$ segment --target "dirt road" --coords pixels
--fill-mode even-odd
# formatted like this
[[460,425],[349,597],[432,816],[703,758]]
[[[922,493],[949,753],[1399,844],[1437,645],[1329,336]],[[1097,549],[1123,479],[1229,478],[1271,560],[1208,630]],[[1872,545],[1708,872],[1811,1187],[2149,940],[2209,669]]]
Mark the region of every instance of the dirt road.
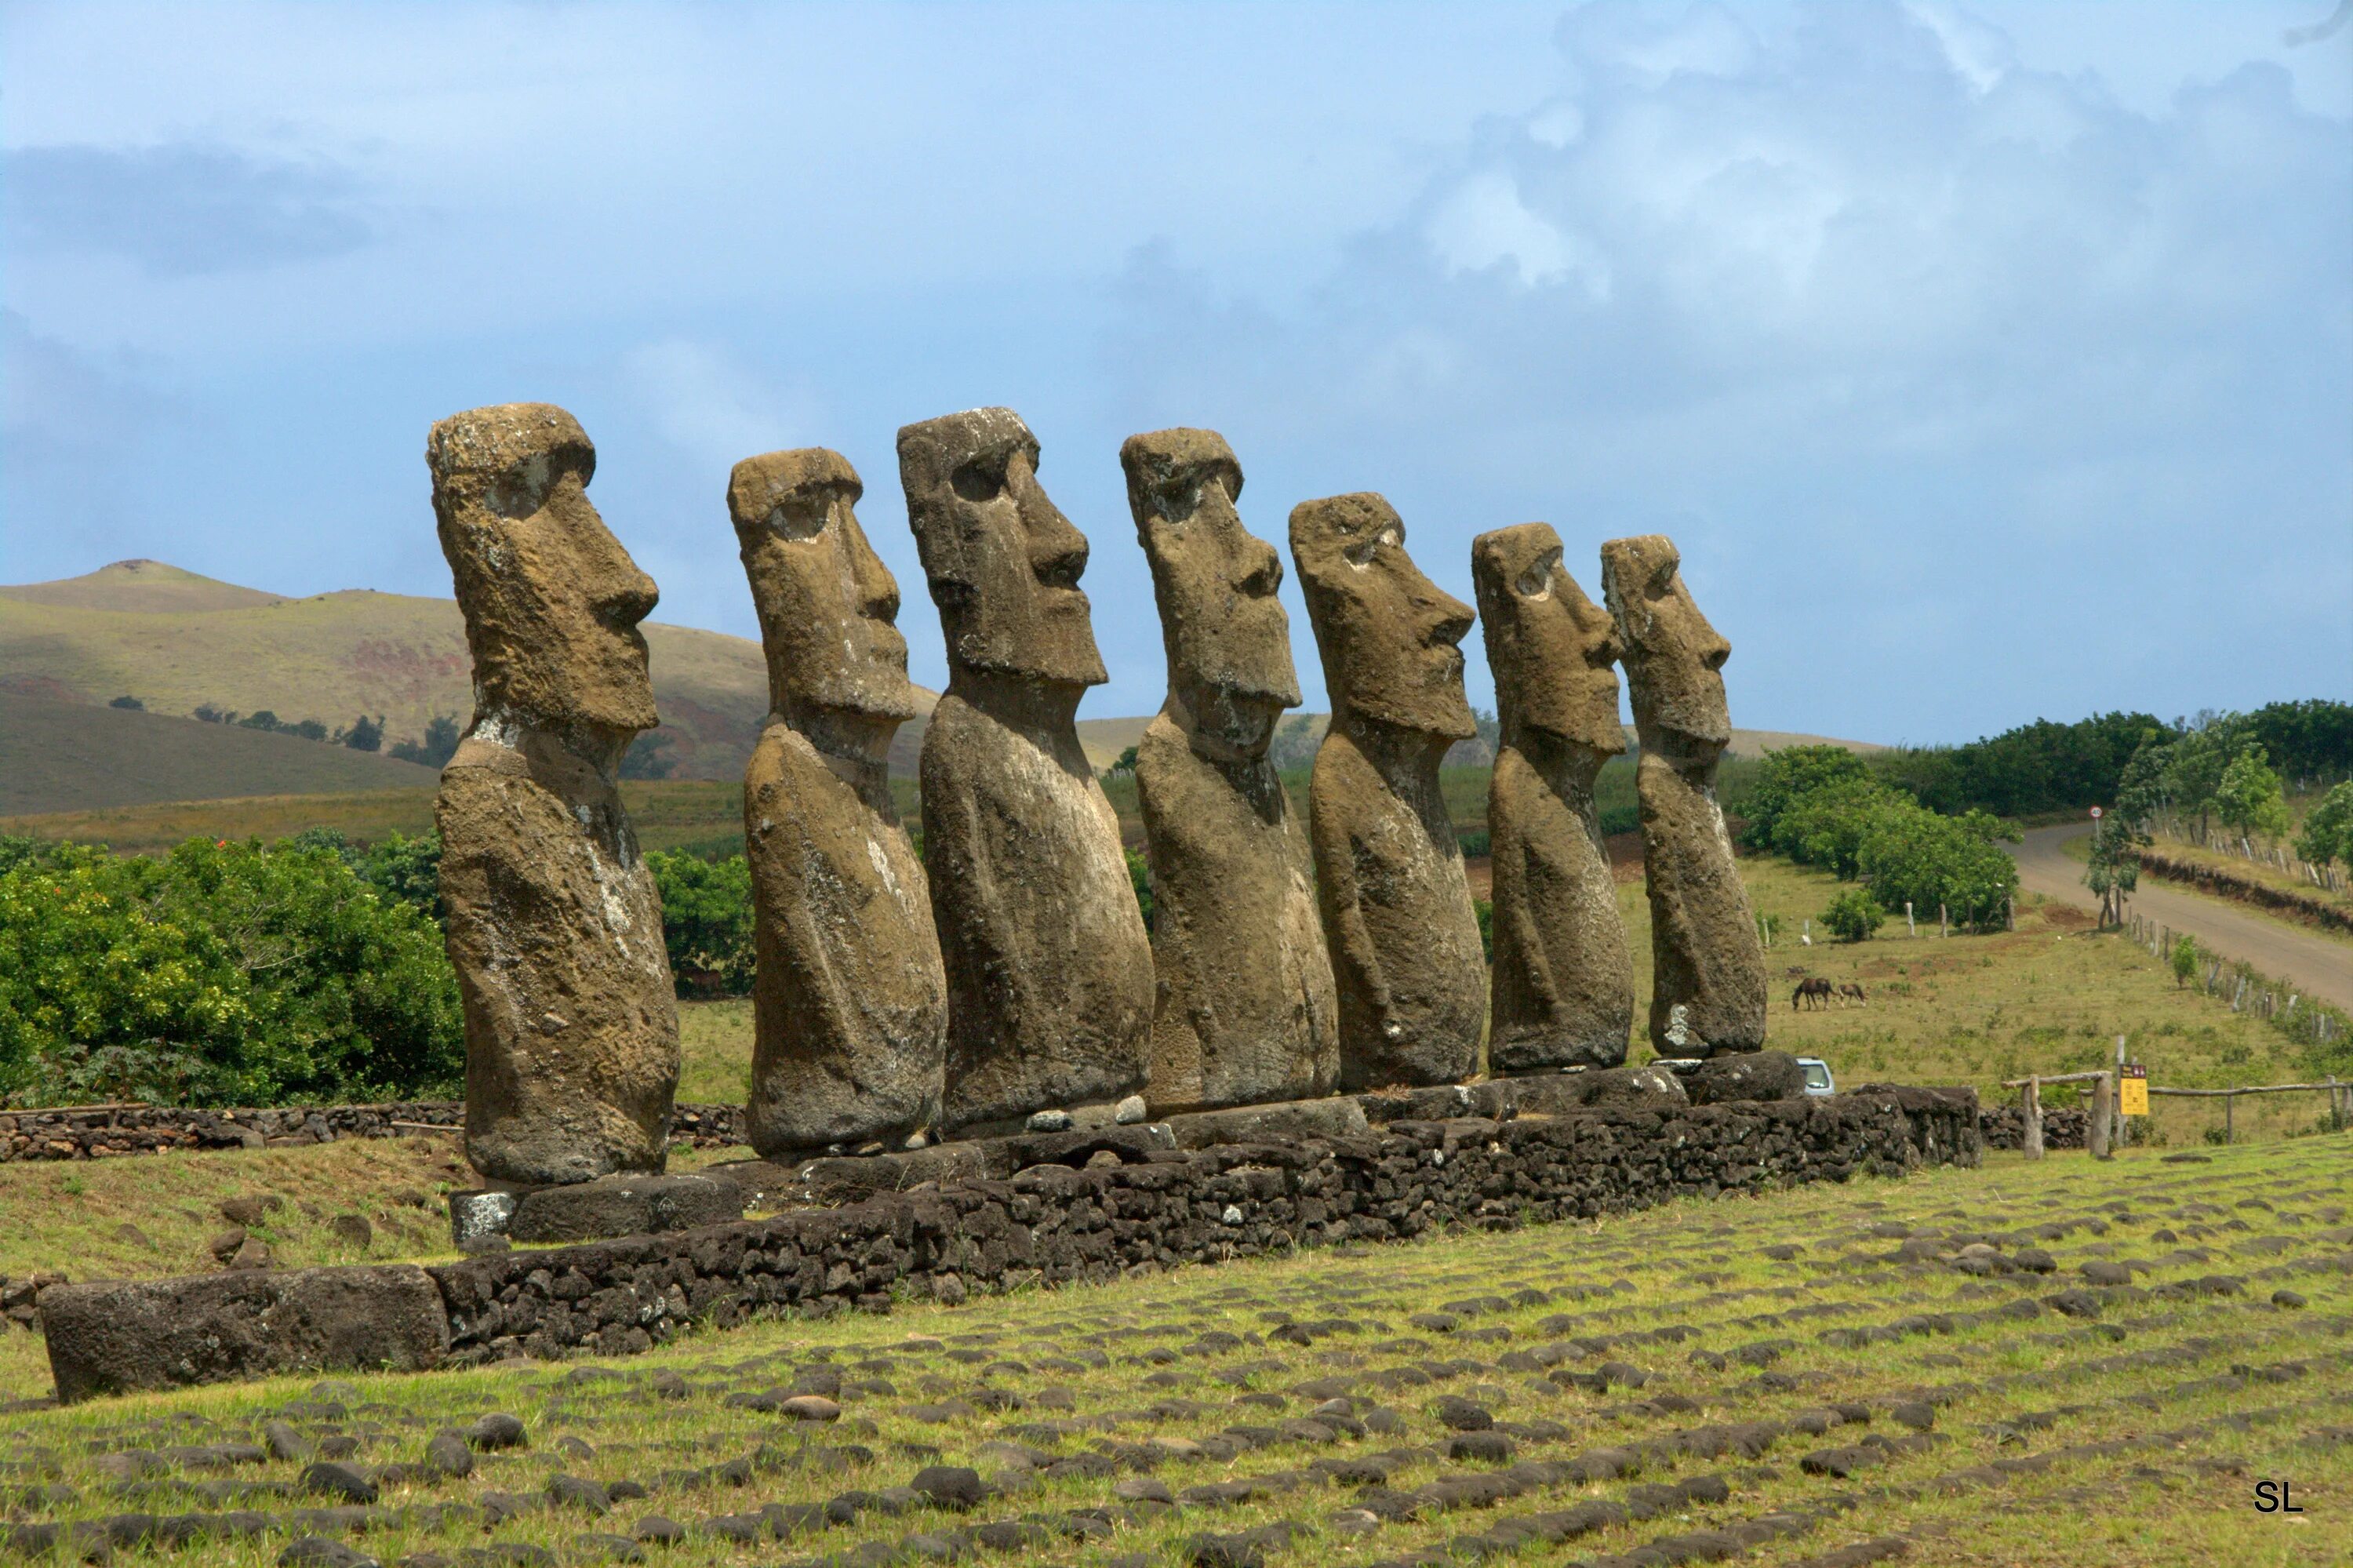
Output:
[[[2353,944],[2315,932],[2307,933],[2256,915],[2223,900],[2203,895],[2145,875],[2128,906],[2133,912],[2192,936],[2221,956],[2246,961],[2259,970],[2337,1006],[2353,1009]],[[2089,909],[2097,908],[2097,898],[2083,884],[2084,863],[2066,855],[2063,844],[2088,835],[2088,825],[2067,825],[2029,831],[2021,844],[2007,846],[2018,863],[2022,889]]]

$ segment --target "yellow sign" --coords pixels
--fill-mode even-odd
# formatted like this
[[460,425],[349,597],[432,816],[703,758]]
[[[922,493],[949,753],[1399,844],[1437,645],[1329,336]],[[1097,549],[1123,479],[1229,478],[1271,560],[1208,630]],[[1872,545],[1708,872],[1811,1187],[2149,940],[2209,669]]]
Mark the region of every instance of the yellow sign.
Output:
[[2146,1116],[2149,1114],[2147,1084],[2146,1067],[2137,1065],[2128,1065],[2123,1068],[2119,1083],[2121,1114],[2127,1116]]

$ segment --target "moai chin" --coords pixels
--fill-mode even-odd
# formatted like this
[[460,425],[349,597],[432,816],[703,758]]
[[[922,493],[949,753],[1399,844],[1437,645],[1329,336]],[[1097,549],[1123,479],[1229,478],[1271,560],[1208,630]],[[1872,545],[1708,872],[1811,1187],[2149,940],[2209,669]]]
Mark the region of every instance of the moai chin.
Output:
[[1493,869],[1490,1065],[1498,1074],[1575,1065],[1617,1067],[1626,1055],[1633,1006],[1630,964],[1593,792],[1602,764],[1625,749],[1615,671],[1620,647],[1612,617],[1588,599],[1563,565],[1561,541],[1550,524],[1531,523],[1482,534],[1472,542],[1472,574],[1502,729],[1491,785],[1489,820]]
[[1438,767],[1450,746],[1476,733],[1463,688],[1461,641],[1472,621],[1472,609],[1435,587],[1406,556],[1402,521],[1381,496],[1363,493],[1301,503],[1290,515],[1290,538],[1333,704],[1331,727],[1316,757],[1309,797],[1319,902],[1339,994],[1343,1090],[1454,1082],[1476,1072],[1487,989],[1482,945],[1456,832],[1441,797]]
[[1152,571],[1169,672],[1167,699],[1138,745],[1135,769],[1154,888],[1155,978],[1149,1099],[1157,1113],[1323,1095],[1334,1086],[1338,1069],[1337,1001],[1311,872],[1308,838],[1266,753],[1281,714],[1302,700],[1278,590],[1283,571],[1274,548],[1245,531],[1236,507],[1243,475],[1229,445],[1215,432],[1179,429],[1131,437],[1120,450],[1132,513]]
[[596,466],[593,446],[570,414],[546,404],[481,408],[438,422],[427,443],[438,531],[466,620],[477,697],[471,727],[444,772],[437,806],[448,949],[460,983],[467,1043],[466,1151],[482,1177],[514,1183],[561,1183],[662,1168],[680,1063],[676,1011],[657,890],[617,788],[617,767],[636,735],[657,723],[641,621],[657,602],[657,588],[606,528],[585,492]]
[[945,635],[951,679],[926,730],[921,761],[923,828],[950,1008],[943,1125],[952,1129],[991,1130],[1042,1109],[1102,1106],[1143,1089],[1146,1077],[1154,983],[1151,950],[1124,860],[1115,816],[1077,739],[1074,712],[1086,688],[1106,680],[1080,582],[1088,542],[1050,501],[1037,479],[1039,443],[1011,409],[985,408],[908,426],[898,433],[898,452],[911,524]]
[[1679,554],[1668,537],[1649,535],[1609,541],[1601,546],[1605,599],[1618,625],[1641,752],[1636,777],[1652,932],[1654,980],[1649,1022],[1651,1044],[1662,1057],[1693,1057],[1759,1050],[1765,1042],[1767,1003],[1763,957],[1750,902],[1739,875],[1713,780],[1731,732],[1721,671],[1730,646],[1701,615],[1682,578]]
[[947,1015],[945,979],[923,868],[892,806],[885,759],[897,727],[917,713],[893,577],[872,550],[853,513],[863,485],[847,460],[826,449],[767,453],[735,465],[726,498],[759,618],[769,673],[772,714],[746,768],[744,818],[755,917],[754,1044],[747,1116],[749,1142],[765,1158],[782,1159],[878,1140],[895,1149],[938,1120]]

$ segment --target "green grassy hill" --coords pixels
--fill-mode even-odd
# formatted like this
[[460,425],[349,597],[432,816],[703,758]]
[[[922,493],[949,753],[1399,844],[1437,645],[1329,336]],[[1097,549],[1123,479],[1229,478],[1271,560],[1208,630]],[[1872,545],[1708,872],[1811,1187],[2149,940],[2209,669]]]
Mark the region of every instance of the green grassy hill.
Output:
[[[384,715],[388,740],[421,737],[428,719],[444,714],[464,721],[471,711],[470,661],[456,601],[353,589],[294,599],[218,582],[157,563],[132,560],[60,582],[0,588],[0,686],[24,694],[103,704],[121,694],[138,697],[152,713],[186,716],[203,705],[246,714],[267,709],[287,721],[314,717],[334,727],[362,715]],[[765,667],[757,642],[720,633],[649,622],[645,626],[659,706],[681,778],[739,778],[767,708]],[[264,787],[280,793],[307,787],[290,783]]]
[[430,789],[438,779],[433,769],[385,757],[276,734],[85,703],[0,692],[0,814],[67,810],[89,812],[152,803],[285,793],[353,793]]

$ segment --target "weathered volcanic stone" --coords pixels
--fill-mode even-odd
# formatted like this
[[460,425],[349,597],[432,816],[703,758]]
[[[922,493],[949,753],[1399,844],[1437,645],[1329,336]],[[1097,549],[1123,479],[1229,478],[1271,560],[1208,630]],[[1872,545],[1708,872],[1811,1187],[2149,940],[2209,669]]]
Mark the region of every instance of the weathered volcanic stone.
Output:
[[681,1230],[740,1219],[746,1199],[736,1183],[704,1174],[612,1176],[591,1182],[535,1189],[520,1195],[505,1232],[512,1241],[528,1244],[583,1241]]
[[1106,680],[1080,582],[1088,542],[1049,499],[1037,479],[1038,442],[1011,409],[985,408],[909,426],[899,431],[898,450],[910,520],[945,635],[951,679],[926,730],[921,762],[923,826],[950,1006],[944,1126],[980,1129],[1022,1121],[1034,1110],[1114,1102],[1145,1086],[1154,986],[1152,956],[1111,808],[1076,737],[1075,709],[1086,688]]
[[1290,516],[1290,537],[1333,705],[1331,726],[1315,759],[1309,802],[1320,907],[1337,983],[1341,1021],[1341,1086],[1351,1090],[1451,1082],[1476,1072],[1488,991],[1484,957],[1458,841],[1439,786],[1439,763],[1451,744],[1476,733],[1463,688],[1461,641],[1472,624],[1472,609],[1436,588],[1405,554],[1403,522],[1381,496],[1361,493],[1301,503]]
[[1338,1004],[1314,889],[1308,838],[1266,753],[1281,713],[1301,701],[1285,614],[1276,595],[1283,570],[1274,549],[1245,530],[1235,508],[1243,475],[1228,444],[1214,432],[1178,429],[1129,438],[1121,450],[1131,509],[1152,570],[1168,665],[1168,696],[1139,744],[1135,768],[1154,892],[1153,947],[1156,973],[1149,1098],[1156,1113],[1323,1095],[1338,1071]]
[[640,622],[658,592],[605,526],[584,492],[594,469],[594,449],[571,416],[547,404],[479,408],[436,424],[427,445],[439,536],[466,619],[478,705],[470,730],[444,772],[437,810],[448,950],[460,982],[468,1049],[466,1150],[474,1168],[493,1180],[548,1184],[662,1167],[679,1062],[676,1012],[657,891],[617,787],[617,767],[636,735],[657,723]]
[[1781,1052],[1760,1051],[1706,1060],[1681,1075],[1691,1102],[1703,1105],[1739,1101],[1765,1101],[1800,1098],[1805,1093],[1805,1072],[1793,1055]]
[[1731,730],[1721,671],[1730,646],[1700,614],[1681,577],[1679,552],[1662,535],[1608,541],[1601,549],[1605,599],[1618,623],[1641,750],[1637,780],[1652,932],[1654,984],[1650,1012],[1650,1040],[1662,1056],[1691,1057],[1758,1050],[1765,1041],[1768,1004],[1763,957],[1750,903],[1738,873],[1713,781]]
[[1616,1066],[1625,1056],[1634,1008],[1630,963],[1594,797],[1594,782],[1604,762],[1625,749],[1614,664],[1620,652],[1613,619],[1588,598],[1562,564],[1562,543],[1550,524],[1532,523],[1483,534],[1472,542],[1472,573],[1502,728],[1490,789],[1493,945],[1489,1070],[1511,1074],[1563,1065]]
[[55,1286],[40,1293],[39,1312],[59,1401],[67,1404],[105,1394],[322,1370],[419,1370],[436,1365],[448,1346],[448,1331],[439,1289],[423,1268],[396,1265],[330,1267],[282,1272],[235,1272],[135,1282]]
[[754,1044],[746,1127],[753,1148],[776,1160],[878,1139],[894,1148],[938,1120],[947,1022],[946,983],[924,870],[892,808],[885,762],[893,734],[918,708],[906,673],[906,642],[896,628],[898,587],[864,536],[852,510],[863,486],[849,461],[828,450],[770,453],[735,465],[727,499],[761,624],[773,711],[747,768],[744,816],[755,913]]

